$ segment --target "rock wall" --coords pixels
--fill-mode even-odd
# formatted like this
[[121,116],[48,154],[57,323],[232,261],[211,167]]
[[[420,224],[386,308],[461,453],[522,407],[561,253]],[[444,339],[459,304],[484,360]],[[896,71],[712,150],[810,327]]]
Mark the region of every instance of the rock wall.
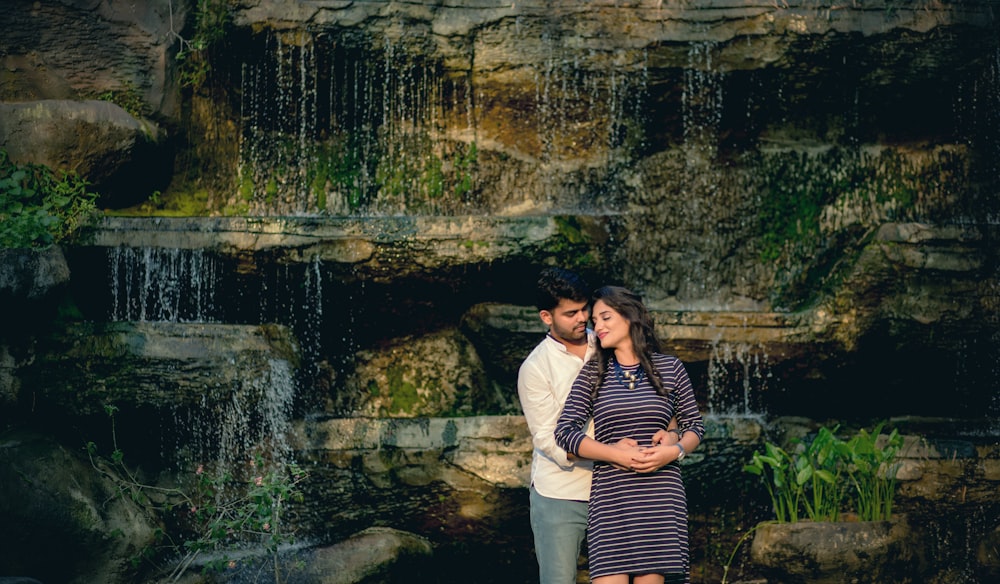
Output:
[[[313,465],[300,520],[324,546],[376,525],[412,530],[435,543],[437,557],[494,567],[482,581],[531,579],[523,479],[527,453],[513,388],[517,365],[543,332],[531,304],[531,283],[541,265],[571,265],[596,283],[621,282],[644,293],[669,348],[689,364],[703,408],[715,421],[712,438],[688,466],[691,489],[695,581],[715,581],[742,532],[767,514],[762,491],[738,469],[764,437],[814,429],[796,416],[862,425],[883,418],[904,429],[915,446],[901,488],[901,508],[928,525],[928,582],[988,579],[996,569],[996,431],[1000,309],[995,225],[1000,203],[1000,41],[991,2],[650,2],[241,2],[13,0],[0,15],[0,143],[16,160],[80,171],[95,184],[107,215],[87,241],[38,255],[4,252],[0,274],[0,392],[3,424],[59,437],[69,448],[106,431],[105,401],[125,407],[120,433],[147,468],[181,473],[222,446],[230,463],[263,443]],[[463,562],[434,566],[441,581],[459,581]],[[200,30],[198,7],[227,9]],[[208,46],[175,59],[190,40],[210,38]],[[262,404],[280,423],[261,426]],[[741,555],[739,567],[751,577],[755,567]],[[293,392],[269,392],[279,381]]]

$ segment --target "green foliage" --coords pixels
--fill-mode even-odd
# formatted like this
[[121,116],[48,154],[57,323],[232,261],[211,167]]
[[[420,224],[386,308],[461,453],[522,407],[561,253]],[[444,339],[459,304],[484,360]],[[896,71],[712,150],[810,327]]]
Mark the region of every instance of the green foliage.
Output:
[[796,482],[795,461],[789,453],[775,444],[767,442],[763,453],[755,451],[749,464],[744,466],[744,471],[760,476],[772,500],[772,507],[779,523],[797,522],[802,499],[804,495],[804,487]]
[[836,427],[832,430],[822,426],[815,437],[795,459],[796,473],[796,484],[808,486],[805,490],[807,496],[802,499],[806,509],[807,516],[814,521],[839,521],[840,509],[844,498],[845,484],[840,480],[843,469],[841,464],[845,454],[845,444],[835,436]]
[[855,507],[860,519],[865,522],[891,519],[897,474],[900,465],[895,461],[904,441],[895,428],[884,441],[880,438],[883,424],[878,424],[870,434],[863,429],[849,441],[847,451],[850,458],[848,473],[854,486]]
[[97,213],[96,202],[97,194],[86,191],[89,183],[74,173],[57,173],[43,165],[31,164],[20,166],[12,163],[5,150],[0,150],[0,247],[22,248],[33,247],[42,247],[70,240],[93,222]]
[[274,560],[276,570],[278,565],[277,555],[281,545],[294,542],[294,534],[286,529],[283,513],[289,502],[302,502],[303,498],[297,487],[306,476],[304,471],[294,464],[278,469],[268,470],[265,459],[258,455],[250,462],[251,476],[240,479],[225,472],[221,475],[208,473],[201,465],[195,472],[197,479],[194,495],[178,508],[181,513],[188,511],[192,525],[191,534],[182,544],[189,558],[203,552],[223,552],[219,559],[209,566],[214,569],[235,568],[236,561],[226,557],[226,552],[247,543],[257,543],[265,548]]
[[[293,463],[280,465],[270,464],[262,455],[255,455],[246,469],[238,469],[242,476],[237,476],[223,469],[211,473],[202,465],[197,466],[189,489],[160,487],[143,484],[132,469],[125,464],[124,453],[118,445],[115,427],[116,405],[106,405],[105,410],[111,420],[113,449],[107,460],[113,473],[100,464],[96,444],[87,442],[86,449],[94,467],[119,485],[119,496],[128,498],[157,515],[165,524],[174,526],[173,531],[160,530],[159,543],[165,541],[169,557],[180,557],[170,576],[171,581],[179,579],[199,555],[206,552],[214,552],[217,558],[206,564],[209,570],[233,569],[241,562],[252,562],[252,559],[236,559],[228,554],[248,545],[262,546],[271,558],[275,583],[284,581],[278,555],[280,546],[294,542],[294,531],[287,525],[284,514],[290,501],[300,503],[304,500],[299,486],[307,477],[306,472]],[[145,548],[136,560],[154,561],[155,552]]]
[[197,0],[194,13],[194,33],[190,38],[186,38],[174,31],[180,47],[176,57],[179,67],[179,78],[182,87],[200,87],[205,81],[212,68],[206,54],[210,46],[222,38],[231,19],[228,0]]
[[894,462],[901,446],[901,438],[894,429],[886,442],[882,443],[879,438],[884,424],[879,424],[870,434],[863,429],[848,442],[836,436],[837,429],[820,428],[815,437],[807,443],[801,440],[794,440],[791,453],[770,442],[765,443],[764,452],[755,452],[743,471],[759,476],[769,493],[778,523],[797,522],[803,516],[813,521],[838,521],[846,505],[856,512],[861,520],[868,521],[889,519],[895,492],[895,477],[899,466]]
[[98,100],[111,102],[119,106],[135,118],[143,117],[144,103],[141,94],[131,83],[126,81],[121,89],[105,91],[97,96]]

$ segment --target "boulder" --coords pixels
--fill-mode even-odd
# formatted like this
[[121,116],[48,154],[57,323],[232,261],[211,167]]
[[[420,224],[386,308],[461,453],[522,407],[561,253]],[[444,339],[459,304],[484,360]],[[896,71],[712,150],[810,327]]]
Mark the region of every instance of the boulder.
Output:
[[419,581],[419,560],[433,555],[433,546],[428,540],[414,534],[390,528],[368,528],[343,541],[331,546],[314,550],[311,558],[304,570],[306,578],[301,581],[316,584],[354,584],[360,582],[386,582],[397,581],[390,576],[406,574],[405,580]]
[[93,190],[104,195],[102,202],[107,206],[115,207],[146,198],[157,188],[165,188],[172,170],[171,156],[163,150],[164,134],[155,124],[134,117],[119,106],[108,101],[41,100],[32,102],[0,103],[0,149],[5,149],[15,164],[41,164],[57,170],[75,172],[91,184]]
[[4,519],[4,528],[0,533],[0,564],[7,573],[30,575],[45,583],[87,584],[91,583],[124,584],[134,581],[136,566],[131,562],[154,543],[159,525],[151,515],[127,495],[127,482],[111,468],[88,460],[83,454],[83,445],[65,446],[50,437],[21,431],[6,433],[0,441],[0,512]]
[[70,278],[70,271],[61,247],[52,246],[41,249],[0,249],[0,311],[13,313],[21,308],[26,301],[34,301],[47,297],[55,290],[67,284]]

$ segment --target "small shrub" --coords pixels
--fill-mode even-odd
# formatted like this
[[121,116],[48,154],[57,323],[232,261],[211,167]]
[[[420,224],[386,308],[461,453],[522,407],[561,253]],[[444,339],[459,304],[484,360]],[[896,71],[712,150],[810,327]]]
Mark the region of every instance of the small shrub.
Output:
[[[195,469],[188,488],[165,488],[142,483],[134,471],[125,464],[124,453],[118,445],[115,427],[116,405],[106,405],[105,410],[111,420],[113,451],[107,460],[114,472],[108,472],[105,466],[98,463],[97,446],[91,441],[85,447],[94,468],[118,484],[119,496],[131,499],[157,515],[164,524],[173,527],[160,533],[168,555],[178,558],[169,576],[173,580],[179,579],[200,554],[212,552],[215,558],[206,564],[206,570],[221,571],[234,568],[241,562],[254,561],[230,557],[231,553],[247,546],[261,546],[270,556],[275,583],[286,581],[278,555],[280,546],[294,542],[295,533],[284,516],[289,503],[304,501],[298,485],[307,478],[307,473],[295,464],[269,464],[263,456],[257,455],[236,475],[221,468],[213,472],[200,465]],[[140,554],[142,560],[155,561],[153,550],[143,550]]]
[[11,162],[6,151],[0,149],[0,247],[17,248],[43,247],[71,239],[93,222],[97,214],[96,201],[97,195],[87,191],[88,183],[74,173],[57,173],[46,166],[37,164],[17,165]]
[[778,523],[797,522],[802,517],[815,521],[839,521],[842,510],[854,511],[862,522],[891,519],[892,504],[895,494],[895,479],[899,466],[895,461],[903,440],[895,429],[885,441],[880,439],[884,422],[869,433],[863,429],[847,442],[836,436],[838,427],[820,429],[811,441],[794,440],[794,450],[789,452],[770,442],[766,442],[763,452],[755,452],[743,470],[760,477],[768,491]]

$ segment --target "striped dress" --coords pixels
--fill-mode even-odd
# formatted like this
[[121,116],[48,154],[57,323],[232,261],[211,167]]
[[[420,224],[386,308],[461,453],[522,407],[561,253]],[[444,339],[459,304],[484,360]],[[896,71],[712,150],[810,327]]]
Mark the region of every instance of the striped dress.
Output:
[[[689,561],[686,499],[680,466],[675,462],[649,474],[620,470],[607,463],[597,462],[594,467],[587,530],[589,569],[591,578],[617,574],[663,574],[667,582],[685,582],[689,580]],[[671,396],[664,397],[657,395],[647,376],[643,376],[632,391],[611,365],[595,401],[591,401],[590,390],[596,375],[597,360],[587,362],[573,385],[555,431],[556,441],[566,450],[577,454],[589,419],[593,416],[595,425],[595,440],[611,445],[626,437],[634,439],[641,445],[649,445],[654,432],[665,428],[676,412],[680,429],[704,436],[704,425],[686,369],[676,357],[654,353],[652,360]],[[623,371],[638,371],[638,365]]]

